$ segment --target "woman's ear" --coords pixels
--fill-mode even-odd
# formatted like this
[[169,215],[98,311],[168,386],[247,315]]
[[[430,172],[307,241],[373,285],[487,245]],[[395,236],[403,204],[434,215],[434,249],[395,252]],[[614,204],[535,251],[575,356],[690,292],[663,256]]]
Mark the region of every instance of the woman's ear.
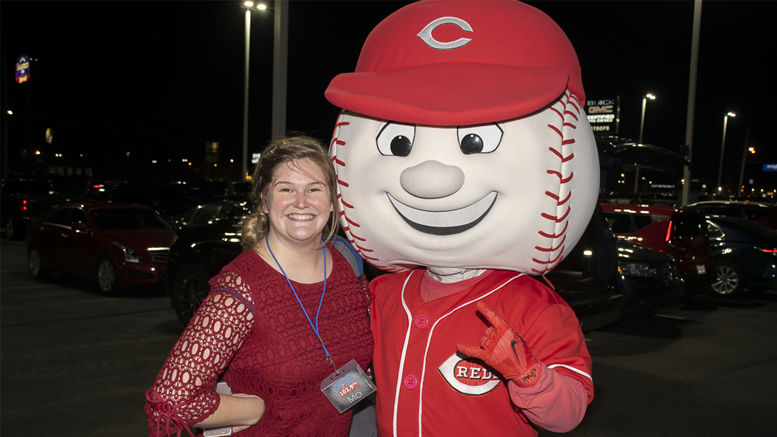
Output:
[[266,214],[269,214],[269,210],[266,205],[263,194],[260,194],[259,197],[259,203],[263,212]]

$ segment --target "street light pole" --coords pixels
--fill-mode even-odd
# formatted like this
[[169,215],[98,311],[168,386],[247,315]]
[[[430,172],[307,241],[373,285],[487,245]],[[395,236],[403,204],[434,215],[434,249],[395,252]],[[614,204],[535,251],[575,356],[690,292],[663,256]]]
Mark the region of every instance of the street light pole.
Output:
[[680,201],[680,205],[684,206],[688,204],[690,196],[690,190],[692,181],[691,174],[691,166],[693,154],[693,128],[695,113],[696,83],[697,82],[698,60],[700,32],[702,3],[702,0],[694,0],[694,7],[691,48],[688,100],[686,119],[686,128],[685,145],[687,148],[687,160],[683,170],[683,181],[682,196]]
[[274,36],[273,59],[273,82],[271,138],[273,141],[284,137],[286,132],[287,69],[288,39],[288,18],[289,0],[276,0],[274,10]]
[[246,181],[248,177],[248,124],[249,114],[248,110],[249,104],[249,77],[250,55],[251,16],[252,9],[255,7],[260,10],[266,9],[266,5],[262,4],[255,5],[254,2],[249,0],[244,2],[245,12],[245,52],[244,83],[243,127],[242,150],[242,180]]
[[746,157],[748,151],[754,154],[756,150],[752,147],[748,147],[749,137],[749,129],[747,129],[745,143],[743,153],[741,168],[738,188],[738,192],[740,195],[743,194],[743,178],[744,174]]
[[728,117],[734,117],[737,115],[732,112],[728,112],[724,117],[723,131],[722,140],[721,152],[718,176],[717,183],[718,191],[719,195],[722,191],[721,180],[723,163],[725,144],[726,137],[727,123]]
[[652,94],[649,93],[643,97],[642,104],[641,120],[638,144],[642,144],[643,133],[644,127],[644,123],[646,108],[647,99],[655,100],[653,99],[657,98]]
[[254,4],[251,2],[246,2],[245,19],[245,47],[244,58],[245,62],[244,69],[244,94],[243,117],[242,155],[242,180],[246,182],[248,173],[248,122],[249,88],[250,43],[251,8]]

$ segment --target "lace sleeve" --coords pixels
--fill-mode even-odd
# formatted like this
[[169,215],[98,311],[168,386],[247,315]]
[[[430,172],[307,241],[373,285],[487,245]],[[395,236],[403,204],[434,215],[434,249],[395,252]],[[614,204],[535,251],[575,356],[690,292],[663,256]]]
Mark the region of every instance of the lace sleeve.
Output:
[[218,377],[242,346],[250,332],[254,318],[254,305],[248,284],[244,282],[242,277],[233,273],[224,271],[211,280],[211,290],[169,355],[151,388],[147,392],[146,412],[150,428],[150,436],[178,434],[185,428],[192,435],[189,427],[204,420],[215,412],[219,406],[220,398],[215,389]]

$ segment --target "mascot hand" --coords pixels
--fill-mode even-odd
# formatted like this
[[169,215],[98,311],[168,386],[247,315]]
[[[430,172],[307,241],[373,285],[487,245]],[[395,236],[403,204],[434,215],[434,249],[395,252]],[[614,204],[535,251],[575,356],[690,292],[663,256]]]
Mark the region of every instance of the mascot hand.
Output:
[[478,311],[486,317],[493,327],[487,328],[484,336],[481,340],[481,347],[457,344],[457,349],[464,354],[480,359],[507,378],[511,380],[521,387],[531,387],[537,382],[541,375],[542,369],[541,363],[533,357],[531,351],[522,338],[493,311],[488,305],[481,301],[478,305]]

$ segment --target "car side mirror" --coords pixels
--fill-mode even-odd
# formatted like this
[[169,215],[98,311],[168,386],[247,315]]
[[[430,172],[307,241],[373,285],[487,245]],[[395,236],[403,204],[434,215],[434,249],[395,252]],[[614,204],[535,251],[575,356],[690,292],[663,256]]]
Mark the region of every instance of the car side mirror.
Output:
[[71,224],[71,228],[77,232],[88,232],[89,230],[86,224],[86,223],[78,221],[79,222],[74,222]]

